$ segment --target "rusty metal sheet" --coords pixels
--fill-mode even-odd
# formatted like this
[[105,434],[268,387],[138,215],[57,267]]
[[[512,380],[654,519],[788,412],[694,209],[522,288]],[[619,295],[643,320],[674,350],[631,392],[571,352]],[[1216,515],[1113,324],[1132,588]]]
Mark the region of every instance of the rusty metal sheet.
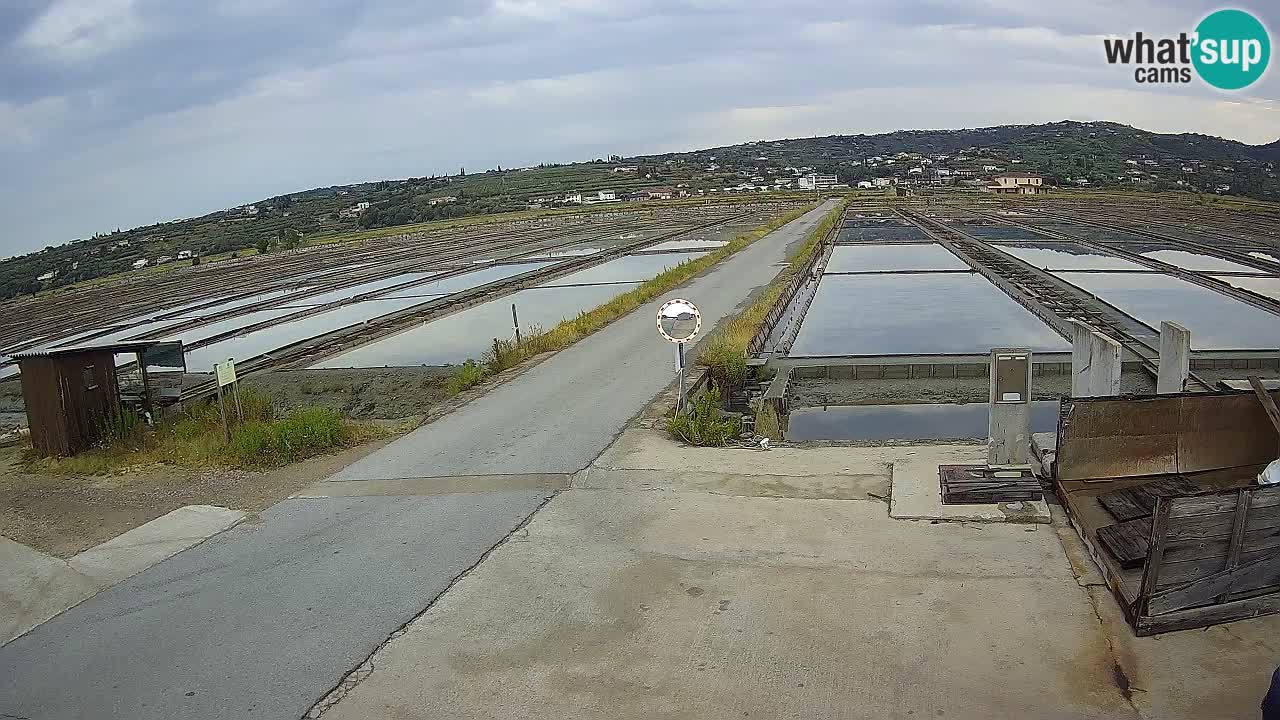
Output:
[[1172,474],[1177,472],[1179,397],[1140,399],[1106,399],[1100,398],[1078,399],[1063,403],[1056,456],[1058,479],[1063,480],[1096,480],[1147,475]]
[[1269,419],[1257,398],[1251,394],[1211,395],[1185,397],[1181,410],[1181,426],[1178,445],[1178,457],[1180,472],[1190,472],[1268,463],[1277,458],[1280,450],[1280,440],[1272,428]]
[[1278,457],[1280,443],[1257,399],[1250,394],[1231,392],[1136,398],[1082,398],[1064,402],[1059,431],[1057,460],[1059,480],[1105,480],[1146,475],[1187,473],[1263,464]]

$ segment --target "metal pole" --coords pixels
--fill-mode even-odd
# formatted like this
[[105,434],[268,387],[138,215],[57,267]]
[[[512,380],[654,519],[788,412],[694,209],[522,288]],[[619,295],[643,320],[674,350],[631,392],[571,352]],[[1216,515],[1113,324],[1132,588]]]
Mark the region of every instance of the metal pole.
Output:
[[519,345],[522,341],[518,320],[516,304],[512,302],[511,308],[516,341]]
[[681,411],[685,406],[686,400],[685,377],[684,342],[676,343],[677,348],[678,383],[679,391],[677,412]]

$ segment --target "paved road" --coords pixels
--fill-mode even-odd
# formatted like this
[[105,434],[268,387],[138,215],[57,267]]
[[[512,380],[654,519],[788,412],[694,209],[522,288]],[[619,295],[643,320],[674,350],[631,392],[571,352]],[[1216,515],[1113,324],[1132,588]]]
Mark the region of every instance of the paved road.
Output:
[[[411,481],[387,492],[390,479],[576,472],[602,452],[630,418],[671,380],[671,348],[655,339],[655,302],[452,414],[389,445],[333,478],[345,493],[362,480],[378,490],[369,496],[290,499],[263,513],[259,518],[160,564],[74,608],[0,649],[0,717],[152,719],[299,718],[349,671],[536,510],[552,494],[538,477],[529,482],[478,481],[479,492],[455,493],[460,481]],[[768,236],[680,292],[701,304],[705,321],[712,325],[776,273],[787,249],[819,221],[829,204]]]

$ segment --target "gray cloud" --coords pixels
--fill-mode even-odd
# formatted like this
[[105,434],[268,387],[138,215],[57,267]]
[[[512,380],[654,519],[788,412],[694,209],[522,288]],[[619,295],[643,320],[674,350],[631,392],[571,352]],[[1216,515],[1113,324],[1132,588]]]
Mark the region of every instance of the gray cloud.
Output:
[[1199,85],[1144,87],[1102,60],[1101,35],[1188,30],[1213,4],[1191,2],[1037,4],[1002,0],[842,3],[637,0],[520,0],[364,3],[345,0],[52,0],[15,0],[0,7],[0,207],[9,222],[0,240],[0,256],[109,229],[201,213],[283,192],[336,183],[488,167],[702,147],[769,137],[1050,121],[1064,118],[1117,120],[1160,131],[1199,131],[1260,143],[1277,139],[1280,81],[1274,71],[1243,95],[1221,94]]

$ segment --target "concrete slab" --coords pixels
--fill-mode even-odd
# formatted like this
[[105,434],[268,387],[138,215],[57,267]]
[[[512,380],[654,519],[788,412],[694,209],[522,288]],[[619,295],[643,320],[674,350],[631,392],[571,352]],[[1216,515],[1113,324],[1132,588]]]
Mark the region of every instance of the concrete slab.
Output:
[[[1276,656],[1278,616],[1234,623],[1204,642],[1200,630],[1134,641],[1092,565],[1062,516],[1056,525],[899,522],[889,517],[882,502],[854,498],[900,464],[984,456],[984,446],[780,448],[766,453],[726,449],[691,455],[653,431],[629,429],[598,462],[388,644],[319,707],[328,719],[473,717],[643,718],[858,717],[897,719],[1026,717],[1173,720],[1212,717],[1254,717]],[[846,499],[804,498],[802,494],[831,494]]]
[[245,513],[214,506],[187,506],[175,510],[64,561],[2,537],[0,543],[0,645],[7,643],[99,592],[236,524],[245,517]]
[[651,490],[673,492],[690,491],[732,496],[852,500],[878,499],[888,501],[890,488],[889,467],[879,473],[802,476],[757,474],[753,475],[699,471],[611,470],[593,467],[575,477],[573,487],[583,489]]
[[129,577],[239,523],[247,516],[245,512],[216,506],[204,505],[193,505],[179,508],[75,556],[68,561],[68,565],[78,572],[96,580],[100,587],[108,587]]
[[984,449],[967,446],[929,446],[894,462],[892,466],[892,484],[890,516],[896,519],[983,522],[1046,523],[1050,521],[1049,507],[1043,500],[1015,503],[948,505],[942,503],[938,472],[938,466],[942,464],[983,464],[986,460]]
[[561,494],[527,527],[527,537],[502,547],[374,658],[370,674],[323,717],[335,719],[469,717],[655,718],[829,717],[932,718],[942,709],[949,718],[1031,717],[1094,718],[1131,716],[1127,703],[1110,680],[1110,663],[1083,590],[1075,586],[1049,530],[1002,525],[972,528],[895,523],[878,502],[719,497],[695,493],[599,492],[571,489]]
[[70,569],[65,561],[42,553],[4,537],[0,537],[0,645],[6,643],[84,599],[97,590],[97,582]]

